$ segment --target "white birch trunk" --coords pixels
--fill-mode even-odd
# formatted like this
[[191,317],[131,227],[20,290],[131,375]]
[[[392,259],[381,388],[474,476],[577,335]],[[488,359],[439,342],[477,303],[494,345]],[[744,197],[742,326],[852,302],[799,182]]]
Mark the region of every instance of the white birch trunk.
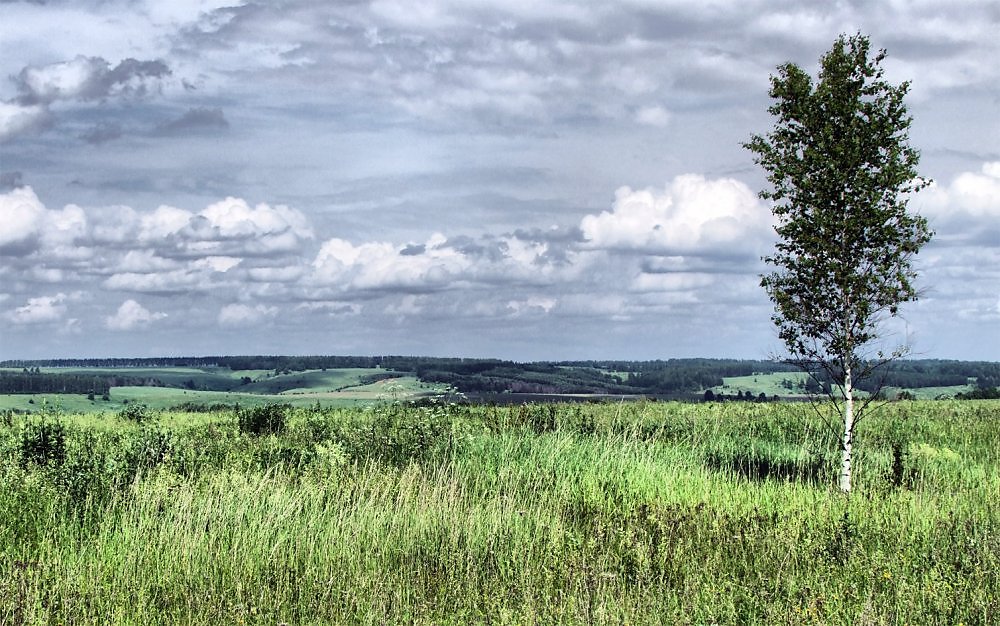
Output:
[[842,462],[840,478],[840,489],[845,493],[849,493],[851,489],[852,471],[852,454],[854,419],[854,404],[851,367],[847,365],[845,369],[844,392],[844,428],[842,446]]

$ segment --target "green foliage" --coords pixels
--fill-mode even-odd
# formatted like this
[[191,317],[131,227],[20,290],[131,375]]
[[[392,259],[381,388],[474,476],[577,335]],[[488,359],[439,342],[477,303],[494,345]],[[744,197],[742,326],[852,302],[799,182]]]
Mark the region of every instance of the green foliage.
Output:
[[258,435],[279,434],[285,429],[287,414],[291,407],[287,405],[275,404],[264,405],[244,408],[237,408],[236,413],[237,421],[240,431],[247,434]]
[[755,135],[746,145],[767,174],[771,187],[760,195],[773,201],[779,239],[774,254],[764,259],[776,269],[762,278],[762,284],[776,306],[773,320],[791,356],[831,365],[833,380],[842,380],[844,371],[860,370],[860,349],[878,338],[881,319],[897,315],[900,304],[917,298],[911,259],[931,237],[925,218],[906,212],[909,195],[930,184],[917,175],[919,153],[908,144],[909,115],[903,101],[909,83],[894,86],[884,80],[885,50],[872,54],[867,36],[839,37],[831,50],[822,57],[818,83],[792,62],[781,66],[772,78],[770,111],[778,120],[768,136]]
[[864,423],[856,495],[847,501],[809,467],[836,451],[820,420],[795,405],[743,403],[620,403],[511,407],[393,404],[364,409],[285,409],[285,429],[266,438],[243,433],[231,412],[162,415],[154,426],[83,415],[61,415],[62,461],[21,462],[21,443],[43,420],[11,414],[0,428],[0,624],[62,623],[170,624],[189,623],[645,624],[650,623],[785,624],[854,623],[987,624],[1000,608],[1000,511],[993,504],[1000,485],[1000,401],[893,403]]
[[66,428],[58,419],[43,419],[26,422],[22,427],[19,436],[19,450],[21,462],[25,465],[34,464],[46,466],[51,465],[59,465],[65,460],[66,452]]
[[434,455],[447,457],[455,446],[458,426],[447,408],[439,405],[415,407],[397,404],[379,406],[337,429],[332,437],[347,457],[356,461],[378,461],[398,467],[403,467],[414,462],[425,461]]
[[118,413],[118,418],[121,420],[136,423],[141,423],[151,418],[154,415],[147,405],[140,403],[129,403],[122,408]]

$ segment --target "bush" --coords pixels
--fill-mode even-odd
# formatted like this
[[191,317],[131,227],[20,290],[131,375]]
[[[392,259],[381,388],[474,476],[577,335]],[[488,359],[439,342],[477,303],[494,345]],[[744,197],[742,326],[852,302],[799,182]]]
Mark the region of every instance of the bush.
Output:
[[425,461],[437,455],[446,456],[454,445],[453,419],[446,410],[437,408],[393,406],[376,408],[369,419],[350,424],[338,434],[336,442],[347,458],[358,461],[376,460],[402,468],[412,462]]
[[279,434],[284,431],[287,420],[287,412],[292,408],[288,405],[270,404],[236,410],[239,429],[242,433],[256,435]]
[[152,417],[152,414],[149,408],[144,404],[139,404],[133,403],[125,406],[118,414],[119,419],[136,423],[140,423]]
[[26,466],[30,464],[45,465],[59,465],[66,459],[66,430],[62,423],[58,421],[43,420],[36,422],[29,422],[25,424],[20,434],[19,449],[22,465]]

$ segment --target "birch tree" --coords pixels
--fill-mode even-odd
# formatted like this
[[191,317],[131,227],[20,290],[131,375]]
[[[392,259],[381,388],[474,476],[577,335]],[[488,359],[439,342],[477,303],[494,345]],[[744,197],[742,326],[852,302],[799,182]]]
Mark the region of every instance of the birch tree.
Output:
[[777,120],[768,135],[753,135],[745,145],[766,173],[770,187],[759,194],[772,203],[778,238],[773,254],[763,258],[771,271],[761,276],[761,284],[775,305],[772,319],[791,359],[815,376],[820,373],[833,383],[830,398],[842,413],[840,489],[851,491],[854,428],[868,404],[857,399],[856,382],[875,374],[878,367],[907,353],[906,343],[887,349],[885,321],[898,315],[900,304],[918,299],[913,258],[932,235],[924,218],[908,211],[908,197],[930,183],[917,175],[919,153],[907,143],[911,119],[903,102],[910,83],[892,85],[884,79],[885,50],[872,51],[868,37],[859,35],[841,35],[821,59],[817,82],[795,63],[782,64],[771,78],[769,111]]

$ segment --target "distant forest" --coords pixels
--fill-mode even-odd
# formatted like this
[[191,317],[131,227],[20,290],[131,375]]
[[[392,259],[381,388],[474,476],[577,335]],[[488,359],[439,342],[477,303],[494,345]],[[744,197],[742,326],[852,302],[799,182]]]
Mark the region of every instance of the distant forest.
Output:
[[[799,371],[794,365],[775,361],[695,358],[648,361],[569,361],[521,363],[507,360],[397,356],[269,356],[246,356],[25,360],[0,361],[0,393],[106,393],[110,387],[128,385],[178,386],[176,381],[167,377],[165,382],[148,375],[130,376],[129,369],[171,367],[222,368],[234,371],[270,371],[277,375],[313,370],[352,368],[379,369],[403,375],[414,375],[422,381],[447,384],[462,393],[613,394],[675,396],[691,395],[722,384],[725,377]],[[860,388],[873,393],[883,386],[910,389],[974,384],[977,390],[992,390],[1000,386],[1000,363],[941,360],[901,360],[893,363],[878,375],[861,382]],[[109,372],[65,373],[41,372],[39,368],[114,368]]]
[[26,369],[22,372],[0,371],[0,393],[7,394],[15,393],[26,394],[45,393],[103,395],[109,393],[112,383],[109,377],[100,376],[54,373],[42,373],[34,369],[30,370]]

